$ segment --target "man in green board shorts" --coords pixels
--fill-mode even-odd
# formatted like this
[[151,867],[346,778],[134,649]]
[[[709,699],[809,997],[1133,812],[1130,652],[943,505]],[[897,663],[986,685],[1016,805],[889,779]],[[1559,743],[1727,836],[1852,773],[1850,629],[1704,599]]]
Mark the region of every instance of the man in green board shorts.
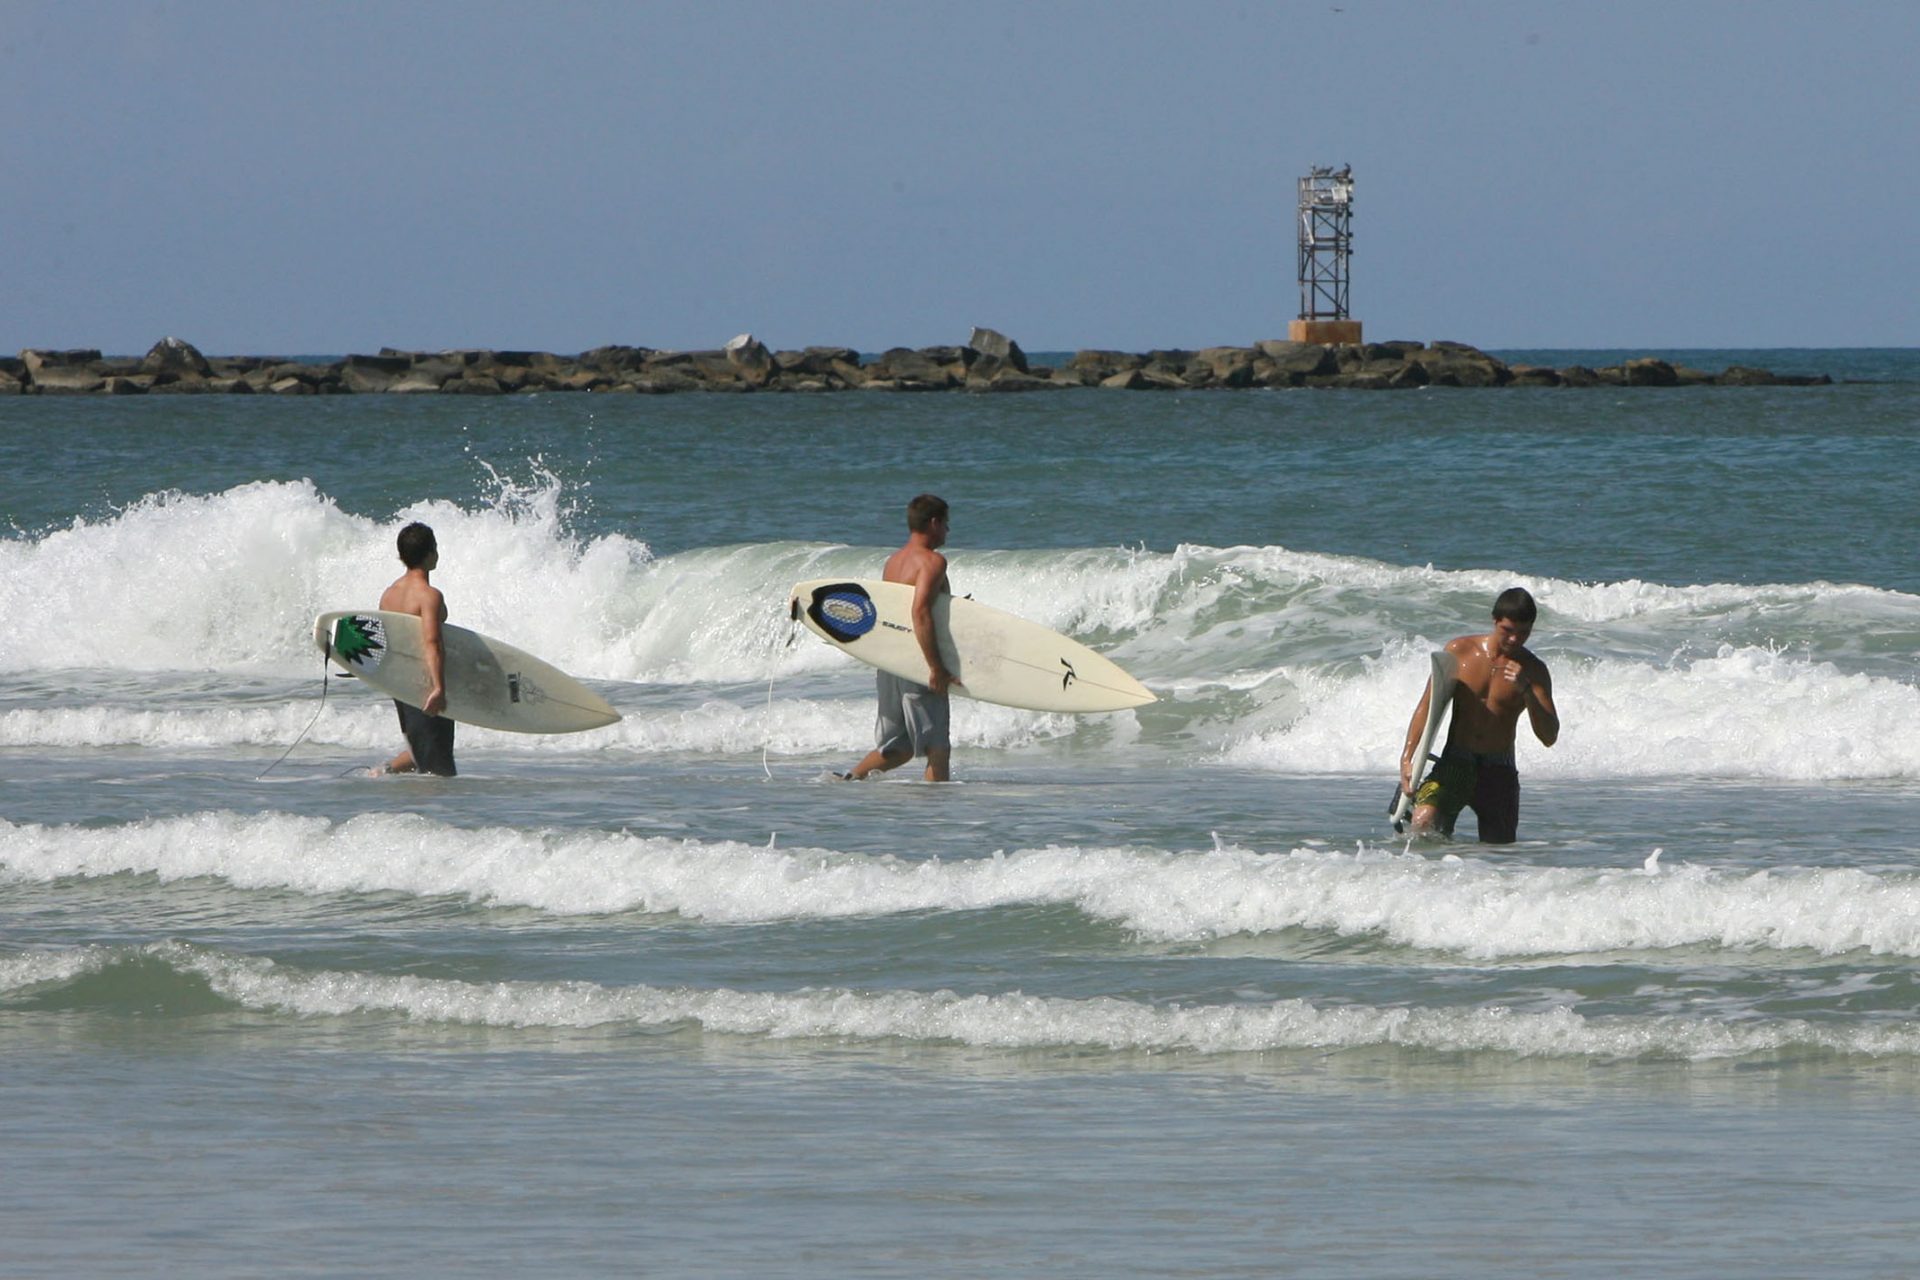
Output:
[[1535,736],[1549,748],[1556,742],[1560,726],[1547,665],[1525,647],[1538,614],[1531,593],[1517,586],[1502,593],[1493,604],[1491,633],[1458,637],[1444,647],[1459,661],[1447,742],[1439,762],[1415,794],[1411,782],[1418,763],[1412,758],[1428,721],[1430,690],[1422,696],[1411,720],[1401,762],[1401,788],[1413,795],[1412,833],[1431,834],[1436,828],[1450,836],[1461,809],[1474,809],[1481,843],[1510,843],[1516,838],[1519,807],[1519,782],[1513,759],[1518,719],[1524,708]]
[[939,550],[945,543],[949,527],[947,502],[932,494],[920,494],[907,505],[908,541],[887,560],[882,579],[913,586],[912,620],[915,637],[928,665],[928,681],[922,686],[882,671],[875,673],[879,708],[876,748],[843,777],[857,780],[904,764],[921,754],[927,758],[924,778],[930,782],[947,782],[950,772],[949,687],[956,683],[938,650],[931,609],[938,596],[950,593],[946,559]]
[[430,681],[429,693],[420,709],[396,700],[395,705],[408,747],[383,767],[389,773],[419,772],[454,777],[454,721],[438,714],[445,709],[443,624],[448,613],[442,592],[430,584],[429,575],[438,564],[437,541],[431,527],[415,521],[399,531],[397,549],[406,572],[382,593],[380,610],[417,615],[421,620],[421,634]]

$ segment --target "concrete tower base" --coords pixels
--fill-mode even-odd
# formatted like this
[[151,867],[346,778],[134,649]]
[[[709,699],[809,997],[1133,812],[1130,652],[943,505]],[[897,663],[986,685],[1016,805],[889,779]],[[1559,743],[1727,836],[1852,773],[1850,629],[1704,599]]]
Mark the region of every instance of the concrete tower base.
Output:
[[1350,319],[1340,320],[1318,320],[1296,319],[1289,322],[1288,337],[1290,341],[1328,345],[1359,345],[1362,341],[1362,326],[1360,321]]

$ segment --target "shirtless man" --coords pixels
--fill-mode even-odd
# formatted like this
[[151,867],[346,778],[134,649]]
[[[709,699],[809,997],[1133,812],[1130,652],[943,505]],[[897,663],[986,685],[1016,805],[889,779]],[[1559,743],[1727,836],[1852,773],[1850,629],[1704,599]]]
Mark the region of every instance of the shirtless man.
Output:
[[929,782],[948,781],[950,756],[948,688],[958,683],[945,665],[936,642],[932,614],[933,603],[941,594],[950,594],[946,558],[938,551],[948,537],[948,504],[932,494],[920,494],[907,507],[908,541],[886,561],[883,580],[911,585],[915,592],[911,611],[915,637],[927,663],[929,678],[923,686],[882,671],[876,673],[879,713],[876,731],[877,746],[844,777],[857,780],[901,765],[924,753],[927,760],[924,777]]
[[1416,835],[1432,834],[1436,828],[1450,836],[1461,808],[1472,807],[1477,817],[1481,843],[1511,843],[1516,837],[1520,791],[1514,756],[1517,721],[1524,708],[1536,738],[1550,748],[1558,738],[1560,723],[1553,703],[1550,674],[1545,664],[1525,647],[1538,613],[1536,603],[1526,589],[1515,587],[1504,592],[1495,600],[1491,633],[1458,637],[1444,646],[1459,662],[1446,748],[1431,774],[1414,794],[1411,783],[1418,763],[1412,758],[1427,721],[1431,688],[1423,694],[1410,723],[1401,761],[1401,787],[1415,797],[1411,828]]
[[445,709],[443,625],[448,612],[442,592],[430,584],[429,576],[438,564],[437,541],[430,527],[417,521],[400,530],[396,546],[406,572],[383,592],[379,606],[381,610],[412,614],[421,618],[421,634],[431,686],[420,709],[395,700],[401,728],[409,746],[384,766],[386,773],[422,772],[442,776],[454,776],[454,721],[438,714]]

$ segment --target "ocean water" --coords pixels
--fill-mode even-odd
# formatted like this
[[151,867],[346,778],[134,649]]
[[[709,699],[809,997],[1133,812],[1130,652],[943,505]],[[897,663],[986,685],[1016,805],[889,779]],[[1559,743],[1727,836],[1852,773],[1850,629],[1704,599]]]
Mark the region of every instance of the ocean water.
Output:
[[[1919,351],[1674,352],[1689,364],[1832,373],[1829,388],[1139,394],[0,400],[0,1275],[507,1275],[1910,1275],[1920,1254],[1920,850]],[[954,585],[1107,651],[1161,696],[1140,711],[1077,719],[956,702],[955,784],[831,781],[872,742],[871,674],[792,627],[780,609],[794,580],[875,573],[917,491],[950,499]],[[394,574],[393,533],[415,517],[436,526],[452,618],[541,654],[596,686],[626,718],[593,733],[538,739],[462,728],[457,780],[364,777],[399,745],[390,703],[323,672],[305,637],[318,611],[371,603]],[[1533,590],[1565,730],[1551,751],[1521,733],[1521,843],[1407,842],[1386,825],[1399,748],[1433,646],[1484,626],[1491,597],[1516,582]],[[1601,365],[1618,354],[1549,352],[1514,358]]]

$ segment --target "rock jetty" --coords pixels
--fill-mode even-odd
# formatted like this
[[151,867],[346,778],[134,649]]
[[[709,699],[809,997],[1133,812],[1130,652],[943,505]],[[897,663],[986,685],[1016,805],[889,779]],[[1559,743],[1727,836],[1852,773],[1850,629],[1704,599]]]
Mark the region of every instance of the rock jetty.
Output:
[[105,358],[98,349],[25,350],[16,358],[0,357],[0,394],[448,394],[493,395],[527,392],[679,393],[690,392],[967,391],[989,393],[1091,388],[1134,391],[1266,388],[1397,390],[1414,388],[1767,386],[1831,384],[1828,375],[1791,375],[1735,365],[1715,374],[1647,357],[1598,368],[1511,365],[1465,343],[1399,341],[1341,346],[1266,340],[1250,346],[1140,352],[1081,350],[1056,366],[1032,364],[1017,343],[990,329],[974,328],[966,345],[892,349],[867,357],[848,347],[819,346],[775,352],[747,333],[717,349],[684,351],[608,345],[574,355],[504,350],[400,351],[392,348],[324,363],[258,356],[208,357],[180,338],[166,337],[141,358]]

